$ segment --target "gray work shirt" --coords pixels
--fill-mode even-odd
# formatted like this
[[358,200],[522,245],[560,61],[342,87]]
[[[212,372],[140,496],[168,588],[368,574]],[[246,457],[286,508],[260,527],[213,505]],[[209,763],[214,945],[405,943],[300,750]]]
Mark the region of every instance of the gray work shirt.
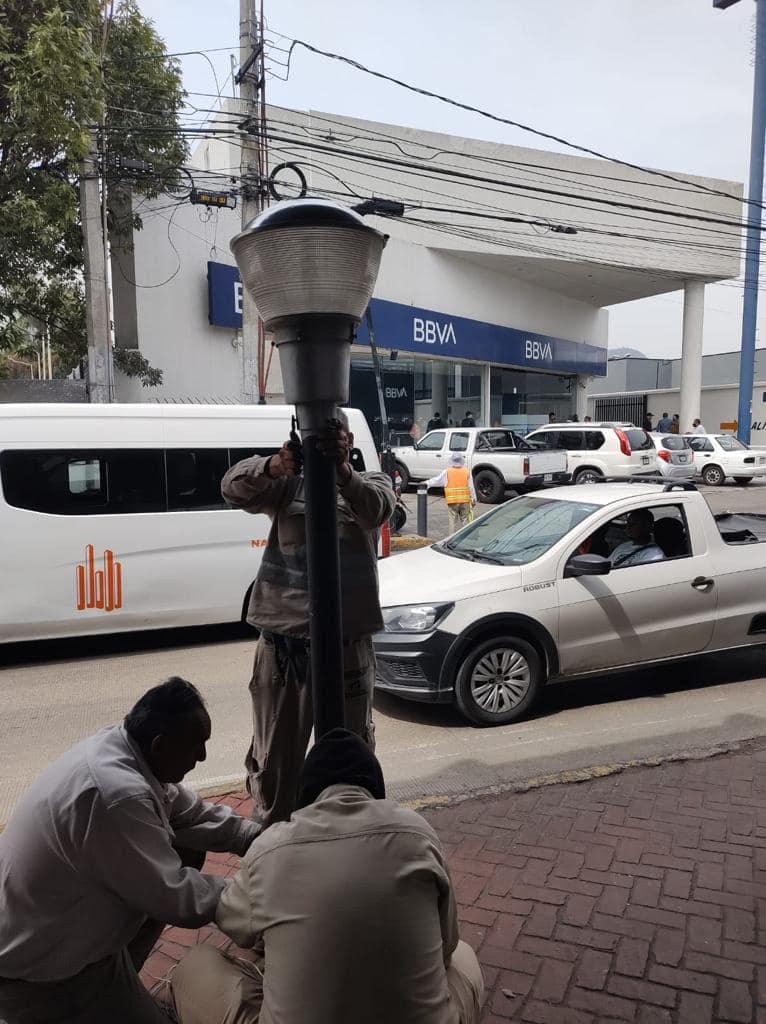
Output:
[[226,883],[223,879],[183,867],[172,843],[194,849],[244,853],[259,831],[259,826],[220,805],[204,802],[187,787],[160,784],[124,728],[118,725],[101,730],[60,757],[35,782],[18,805],[0,838],[0,977],[38,982],[64,980],[128,944],[147,917],[182,927],[198,927],[211,921]]

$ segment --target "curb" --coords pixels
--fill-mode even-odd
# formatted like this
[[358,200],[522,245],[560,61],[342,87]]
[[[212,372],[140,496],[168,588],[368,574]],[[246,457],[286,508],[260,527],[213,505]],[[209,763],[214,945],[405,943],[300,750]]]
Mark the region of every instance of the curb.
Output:
[[429,546],[435,542],[431,539],[417,535],[408,535],[404,536],[395,536],[391,538],[391,553],[417,549],[422,547]]

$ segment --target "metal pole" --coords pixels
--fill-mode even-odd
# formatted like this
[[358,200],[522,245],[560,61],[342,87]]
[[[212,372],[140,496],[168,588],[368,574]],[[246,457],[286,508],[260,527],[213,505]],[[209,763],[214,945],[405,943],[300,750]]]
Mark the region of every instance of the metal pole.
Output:
[[427,505],[428,491],[426,486],[419,486],[417,492],[417,531],[419,536],[423,537],[427,537]]
[[764,147],[766,140],[766,0],[756,0],[756,41],[748,198],[750,202],[747,219],[745,277],[740,367],[737,437],[746,444],[750,443],[751,427],[751,410],[754,376],[762,213],[764,163]]
[[[257,66],[253,66],[252,55],[259,42],[258,22],[255,9],[255,0],[240,0],[239,7],[240,37],[240,68],[244,68],[249,60],[251,66],[240,82],[240,94],[246,126],[241,133],[241,160],[240,171],[242,182],[241,223],[243,228],[261,212],[260,188],[262,184],[257,180],[258,168],[258,147],[250,126],[255,116],[258,85],[256,78]],[[255,303],[247,289],[243,289],[242,322],[242,401],[248,405],[257,402],[258,388],[257,378],[258,372],[259,317]]]
[[337,519],[337,477],[335,464],[317,449],[318,437],[314,435],[303,439],[306,510],[306,529],[312,695],[315,741],[332,729],[345,725],[342,620],[340,570]]
[[390,438],[387,414],[382,379],[382,374],[379,355],[375,341],[373,321],[369,304],[365,316],[367,324],[377,389],[381,421],[381,427],[382,435],[380,444],[381,450],[385,451],[389,443]]
[[93,133],[91,151],[82,164],[80,180],[81,215],[83,242],[87,342],[88,348],[88,388],[89,400],[94,403],[106,403],[110,402],[109,343],[109,327],[107,315],[106,268],[104,263],[99,182],[97,167],[97,143]]

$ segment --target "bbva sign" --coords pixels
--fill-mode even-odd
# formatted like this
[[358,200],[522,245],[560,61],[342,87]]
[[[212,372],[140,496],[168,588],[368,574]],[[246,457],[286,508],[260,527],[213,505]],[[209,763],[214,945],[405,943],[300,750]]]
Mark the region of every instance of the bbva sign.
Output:
[[553,361],[553,352],[552,345],[550,341],[543,342],[543,341],[527,339],[525,343],[525,355],[527,360],[531,360],[535,362],[549,361]]
[[413,317],[413,341],[428,344],[438,344],[442,345],[450,343],[457,345],[455,330],[452,322],[443,323],[433,320]]

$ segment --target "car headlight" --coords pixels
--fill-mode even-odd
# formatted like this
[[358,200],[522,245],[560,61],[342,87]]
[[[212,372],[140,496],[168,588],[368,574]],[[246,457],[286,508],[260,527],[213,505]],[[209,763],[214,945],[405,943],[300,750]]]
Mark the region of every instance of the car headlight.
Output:
[[399,606],[391,607],[382,609],[385,631],[399,633],[416,633],[427,632],[433,629],[440,620],[452,609],[453,605],[446,603],[444,604],[426,604]]

